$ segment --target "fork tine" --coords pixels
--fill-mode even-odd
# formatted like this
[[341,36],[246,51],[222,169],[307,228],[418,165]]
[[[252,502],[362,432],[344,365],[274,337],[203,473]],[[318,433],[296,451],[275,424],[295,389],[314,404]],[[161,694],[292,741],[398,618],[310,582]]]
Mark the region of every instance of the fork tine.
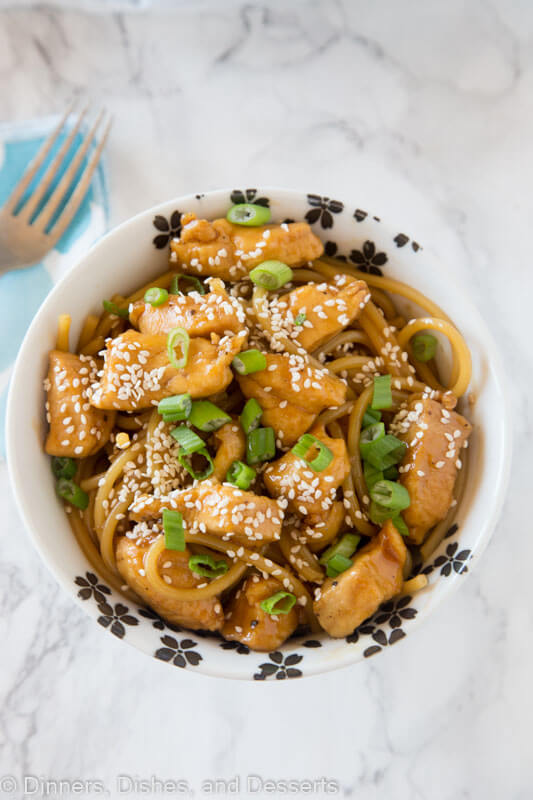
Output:
[[8,213],[12,213],[23,196],[27,188],[57,139],[67,119],[74,109],[76,104],[74,101],[70,106],[65,113],[56,127],[45,141],[36,155],[24,173],[21,179],[12,192],[5,205],[5,209]]
[[80,147],[44,207],[42,208],[32,226],[43,233],[60,204],[66,192],[69,188],[76,173],[96,134],[97,130],[104,115],[103,108],[98,115],[91,128],[85,137]]
[[90,185],[93,174],[97,166],[112,123],[112,118],[110,117],[103,132],[102,136],[98,145],[93,152],[82,175],[80,180],[67,204],[56,223],[54,225],[50,234],[54,242],[60,238],[70,223],[86,193]]
[[18,215],[22,220],[29,221],[52,182],[80,127],[81,123],[87,112],[89,106],[85,106],[79,114],[77,119],[70,132],[43,176],[35,190],[26,203]]

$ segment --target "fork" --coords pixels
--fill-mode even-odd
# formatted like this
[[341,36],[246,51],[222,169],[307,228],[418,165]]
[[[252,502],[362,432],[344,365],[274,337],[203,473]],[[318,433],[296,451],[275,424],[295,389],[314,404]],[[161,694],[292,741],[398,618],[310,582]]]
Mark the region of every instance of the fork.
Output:
[[104,117],[104,110],[100,111],[88,132],[82,140],[54,189],[41,208],[40,203],[66,163],[65,159],[78,132],[88,109],[83,108],[61,146],[35,187],[19,208],[27,190],[64,128],[67,120],[74,109],[74,104],[66,112],[54,130],[43,144],[5,204],[0,210],[0,275],[12,269],[19,269],[38,261],[51,250],[70,224],[90,185],[92,177],[100,158],[111,124],[111,117],[108,118],[101,135],[73,189],[70,198],[50,229],[48,229],[75,177],[95,137]]

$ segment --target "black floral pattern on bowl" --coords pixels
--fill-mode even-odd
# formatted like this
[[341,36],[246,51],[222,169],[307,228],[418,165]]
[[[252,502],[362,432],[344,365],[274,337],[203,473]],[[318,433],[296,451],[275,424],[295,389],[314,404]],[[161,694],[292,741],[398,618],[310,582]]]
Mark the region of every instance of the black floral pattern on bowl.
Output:
[[106,595],[111,595],[111,589],[104,584],[99,582],[98,578],[93,572],[86,572],[84,577],[80,576],[76,576],[74,580],[75,584],[81,587],[78,593],[78,597],[83,600],[88,600],[91,596],[95,599],[97,603],[101,603],[106,602]]
[[249,647],[245,644],[237,641],[228,641],[224,640],[224,641],[220,643],[220,647],[225,650],[233,650],[240,655],[249,655],[250,651]]
[[235,205],[246,203],[250,203],[261,206],[268,207],[270,202],[268,198],[264,197],[257,197],[257,190],[253,188],[249,188],[244,190],[237,189],[233,190],[230,196],[231,202]]
[[142,608],[138,608],[138,612],[140,616],[151,621],[154,629],[161,630],[169,629],[174,632],[179,632],[183,629],[177,625],[164,620],[155,612],[150,607],[144,607]]
[[174,210],[168,219],[162,215],[156,215],[153,220],[153,225],[160,233],[154,237],[153,242],[154,246],[159,249],[163,249],[168,245],[172,238],[179,236],[181,231],[181,219],[182,215],[180,211]]
[[171,636],[165,635],[160,640],[164,647],[158,649],[155,653],[155,658],[166,662],[170,662],[176,666],[182,668],[188,667],[186,665],[197,666],[202,661],[202,657],[200,653],[193,649],[198,643],[191,639],[183,639],[179,641],[175,638]]
[[459,542],[454,542],[447,545],[445,553],[438,556],[432,564],[421,570],[421,573],[427,575],[440,568],[440,575],[447,578],[453,571],[458,574],[466,574],[468,570],[467,562],[472,558],[471,549],[463,549],[458,552]]
[[378,251],[374,242],[366,239],[360,250],[354,249],[350,252],[349,259],[354,264],[363,272],[379,275],[383,275],[381,268],[388,262],[387,253]]
[[132,615],[128,613],[129,607],[121,603],[116,603],[114,606],[105,601],[97,604],[100,614],[97,620],[99,624],[106,628],[109,628],[112,633],[119,638],[124,638],[126,631],[125,625],[132,626],[138,625],[138,619]]
[[334,200],[328,197],[324,197],[314,194],[307,194],[307,201],[312,208],[305,215],[305,219],[309,224],[313,224],[320,220],[321,227],[325,229],[333,227],[333,214],[338,214],[342,212],[344,208],[344,204],[340,201]]
[[253,674],[254,680],[265,680],[271,677],[275,676],[277,680],[282,680],[288,678],[294,678],[301,677],[303,673],[300,669],[296,669],[295,665],[300,663],[304,657],[296,653],[291,654],[284,657],[280,650],[269,653],[270,662],[265,662],[259,665],[260,672]]
[[[406,595],[384,603],[372,617],[357,628],[353,633],[346,637],[347,643],[357,643],[362,635],[371,637],[376,643],[365,649],[363,655],[369,657],[377,653],[385,647],[393,644],[406,636],[405,631],[401,627],[404,621],[415,619],[418,610],[409,606],[413,596]],[[390,627],[390,632],[385,628]]]

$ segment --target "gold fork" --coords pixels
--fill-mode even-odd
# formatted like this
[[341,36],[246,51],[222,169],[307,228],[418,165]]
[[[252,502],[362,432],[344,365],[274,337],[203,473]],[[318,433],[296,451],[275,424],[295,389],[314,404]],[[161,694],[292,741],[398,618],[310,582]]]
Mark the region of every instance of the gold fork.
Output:
[[23,206],[19,209],[20,202],[34,177],[60,135],[74,107],[70,106],[55,129],[44,143],[16,186],[6,203],[0,210],[0,275],[12,269],[18,269],[36,262],[51,250],[70,224],[90,185],[92,177],[100,158],[111,124],[111,118],[107,119],[101,135],[73,189],[71,196],[50,230],[46,230],[71,186],[79,168],[91,145],[104,118],[103,109],[97,116],[45,204],[39,209],[40,203],[60,171],[65,158],[87,112],[87,108],[82,109],[61,146]]

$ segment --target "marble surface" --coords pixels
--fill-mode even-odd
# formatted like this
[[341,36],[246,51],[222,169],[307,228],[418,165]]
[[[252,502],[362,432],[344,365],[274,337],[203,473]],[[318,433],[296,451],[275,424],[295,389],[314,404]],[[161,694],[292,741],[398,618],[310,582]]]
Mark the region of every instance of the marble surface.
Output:
[[[316,779],[324,776],[336,782],[336,792],[306,795],[405,800],[525,800],[532,796],[531,723],[532,615],[530,565],[533,546],[529,520],[533,439],[529,329],[532,290],[530,232],[533,203],[530,178],[533,147],[533,7],[525,0],[394,2],[240,2],[116,3],[108,14],[68,9],[67,1],[45,9],[0,0],[0,116],[21,119],[60,110],[74,94],[105,102],[116,116],[107,152],[114,223],[169,196],[220,186],[286,185],[346,199],[391,220],[441,256],[452,275],[461,273],[500,341],[512,385],[516,446],[511,486],[502,519],[479,567],[423,628],[378,657],[341,672],[298,681],[241,684],[207,679],[151,660],[102,632],[57,586],[32,549],[13,502],[5,464],[0,465],[1,550],[0,569],[0,772],[20,781],[14,794],[0,779],[0,797],[22,797],[21,775],[102,782],[81,796],[92,796],[105,787],[108,797],[177,795],[152,783],[152,792],[117,781],[117,776],[186,780],[201,798],[201,780],[241,776],[241,797],[283,796],[245,790],[245,777]],[[30,782],[27,796],[46,796],[45,790]]]

